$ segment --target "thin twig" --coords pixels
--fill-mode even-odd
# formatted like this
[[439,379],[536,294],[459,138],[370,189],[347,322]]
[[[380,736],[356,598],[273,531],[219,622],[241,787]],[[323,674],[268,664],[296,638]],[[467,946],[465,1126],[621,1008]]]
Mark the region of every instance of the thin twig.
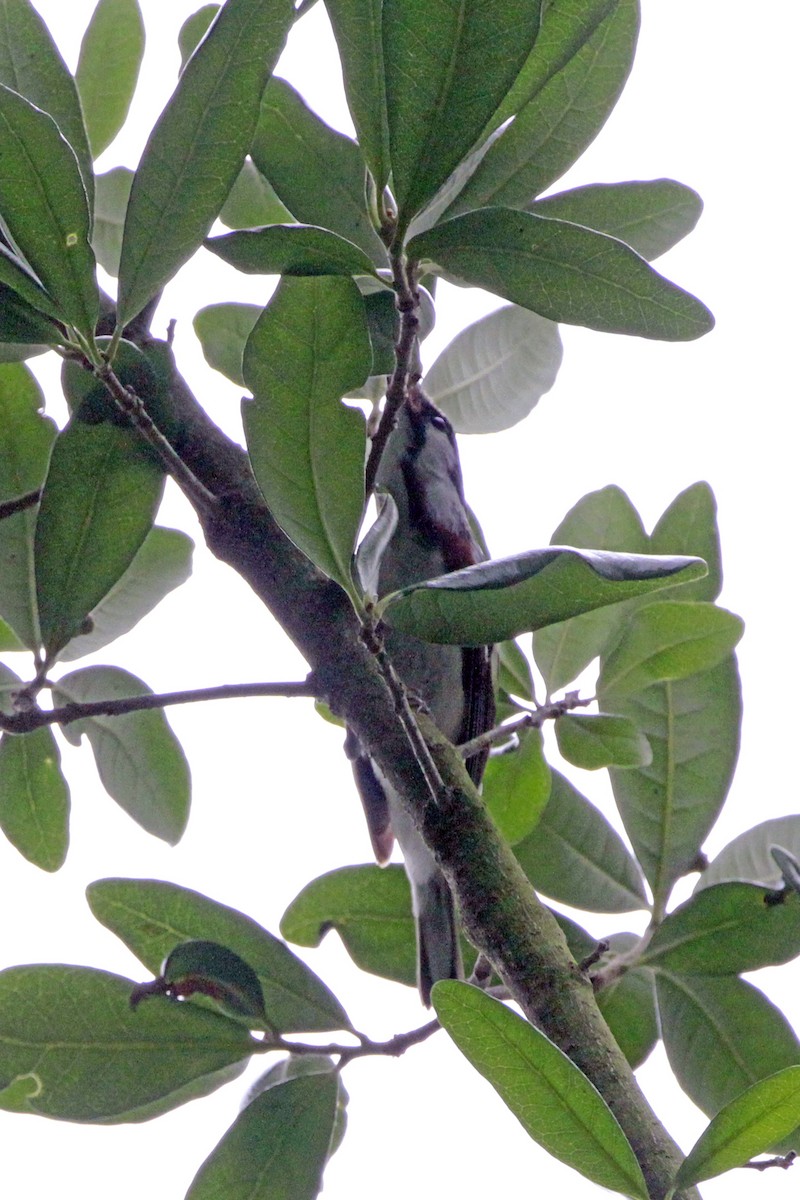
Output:
[[188,497],[194,506],[207,513],[212,512],[217,505],[217,498],[198,479],[188,467],[150,417],[140,397],[133,390],[122,383],[108,362],[94,367],[94,373],[106,387],[117,406],[128,418],[133,426],[156,452],[165,468]]
[[339,1069],[354,1059],[370,1056],[387,1056],[398,1057],[414,1046],[423,1042],[441,1028],[438,1019],[433,1019],[424,1025],[406,1033],[397,1034],[384,1042],[376,1042],[364,1035],[359,1034],[359,1046],[347,1046],[336,1043],[322,1046],[288,1042],[281,1037],[274,1039],[266,1039],[259,1044],[259,1050],[264,1053],[279,1050],[296,1055],[319,1055],[336,1056],[339,1060],[338,1065]]
[[[45,726],[55,724],[66,725],[82,719],[103,716],[118,716],[140,711],[159,709],[172,705],[214,700],[256,697],[315,697],[315,690],[310,680],[297,682],[235,684],[103,701],[81,702],[73,701],[47,712],[36,707],[10,715],[0,713],[0,729],[13,734],[24,734]],[[58,688],[57,681],[50,686]]]
[[790,1151],[785,1155],[763,1160],[752,1160],[740,1165],[743,1168],[747,1168],[762,1171],[772,1168],[780,1168],[785,1170],[791,1167],[798,1157],[797,1151]]
[[534,711],[526,713],[459,745],[458,750],[461,757],[467,760],[487,747],[507,740],[513,735],[521,730],[529,728],[541,728],[547,720],[555,720],[576,708],[585,707],[593,703],[594,698],[581,698],[577,692],[571,692],[561,699],[539,707]]
[[10,517],[20,512],[33,507],[40,501],[42,493],[42,489],[36,489],[7,501],[0,503],[0,520]]

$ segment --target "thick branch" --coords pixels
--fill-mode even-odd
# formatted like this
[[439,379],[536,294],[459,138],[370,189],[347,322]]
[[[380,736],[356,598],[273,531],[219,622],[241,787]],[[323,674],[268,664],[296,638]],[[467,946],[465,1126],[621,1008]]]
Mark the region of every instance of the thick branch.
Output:
[[361,638],[354,610],[339,587],[322,576],[281,531],[265,508],[243,452],[215,427],[176,374],[168,409],[150,414],[195,477],[220,501],[197,511],[211,550],[241,575],[273,613],[311,665],[317,693],[326,697],[332,710],[342,716],[408,804],[454,888],[468,936],[492,962],[527,1016],[576,1062],[605,1098],[633,1145],[654,1200],[664,1196],[682,1156],[650,1108],[595,1003],[591,985],[572,959],[559,926],[537,897],[510,849],[498,834],[452,748],[438,757],[440,771],[458,780],[455,787],[444,787],[434,804],[394,708],[393,700]]

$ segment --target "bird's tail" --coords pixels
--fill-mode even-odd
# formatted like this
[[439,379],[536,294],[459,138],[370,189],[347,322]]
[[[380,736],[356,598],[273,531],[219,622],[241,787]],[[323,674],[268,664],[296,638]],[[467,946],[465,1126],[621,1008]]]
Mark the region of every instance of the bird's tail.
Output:
[[424,1004],[429,1007],[431,990],[434,983],[442,979],[458,979],[463,975],[457,923],[453,898],[445,877],[438,870],[423,883],[413,887],[417,932],[418,987]]

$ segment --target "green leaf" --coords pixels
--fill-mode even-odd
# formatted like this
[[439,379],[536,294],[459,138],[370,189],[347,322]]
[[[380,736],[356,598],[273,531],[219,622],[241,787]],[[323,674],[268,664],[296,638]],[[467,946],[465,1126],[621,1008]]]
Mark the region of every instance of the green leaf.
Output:
[[771,854],[771,847],[776,844],[798,855],[800,851],[800,815],[791,815],[765,821],[742,833],[725,846],[700,876],[696,890],[701,890],[715,884],[727,881],[748,881],[773,889],[780,884],[782,878],[780,869]]
[[596,714],[565,714],[556,721],[556,735],[560,753],[568,761],[586,770],[595,770],[608,767],[628,768],[648,766],[653,757],[648,741],[631,720],[623,716],[600,713]]
[[[645,968],[634,967],[626,970],[609,986],[596,993],[597,1003],[616,1040],[632,1068],[636,1068],[643,1063],[660,1039],[653,972]],[[609,940],[611,955],[625,954],[641,941],[635,934],[621,933],[612,935]]]
[[787,962],[800,954],[800,895],[791,892],[779,905],[764,904],[764,888],[744,883],[722,883],[702,890],[668,915],[656,931],[641,957],[641,963],[676,974],[737,974]]
[[252,332],[244,354],[243,373],[255,399],[243,402],[243,420],[253,471],[273,516],[293,541],[325,573],[348,589],[350,565],[364,506],[365,420],[360,412],[341,405],[340,398],[365,380],[371,368],[372,354],[361,295],[352,280],[330,277],[298,279],[284,278]]
[[611,771],[611,780],[616,802],[636,855],[651,886],[657,911],[662,909],[676,879],[693,868],[702,843],[714,823],[727,794],[737,758],[741,715],[740,681],[733,656],[708,671],[673,683],[657,684],[614,705],[617,712],[628,716],[647,738],[653,753],[652,763],[643,770]]
[[55,654],[79,631],[84,620],[125,573],[151,528],[163,488],[164,476],[134,431],[108,424],[90,425],[75,420],[56,438],[38,516],[35,543],[36,579],[42,641],[49,655]]
[[613,184],[592,184],[547,197],[528,206],[528,210],[539,215],[567,221],[594,229],[620,239],[649,261],[666,252],[693,230],[703,209],[702,199],[690,188],[669,178],[649,181],[636,181]]
[[453,980],[435,984],[431,998],[441,1023],[468,1060],[488,1080],[534,1140],[554,1156],[599,1185],[632,1197],[647,1198],[647,1189],[638,1163],[621,1127],[597,1090],[564,1053],[538,1030],[497,1001],[473,987]]
[[183,1102],[200,1087],[219,1086],[218,1074],[250,1057],[254,1044],[242,1024],[198,1007],[157,998],[133,1011],[129,1001],[133,983],[125,978],[80,966],[19,966],[0,973],[0,1079],[12,1081],[31,1074],[40,1086],[36,1092],[30,1089],[26,1111],[73,1121],[99,1123],[139,1120]]
[[190,257],[201,244],[230,191],[249,150],[264,87],[281,50],[294,13],[291,0],[279,0],[265,5],[262,0],[227,0],[209,32],[184,69],[175,92],[151,134],[133,181],[123,238],[119,276],[118,325],[125,326]]
[[350,1028],[350,1021],[336,998],[314,973],[280,941],[247,916],[194,891],[162,881],[131,879],[104,879],[88,885],[87,898],[94,917],[118,936],[152,973],[157,974],[165,957],[178,942],[194,939],[209,939],[222,943],[249,963],[258,976],[271,1027],[281,1032],[320,1032]]
[[531,729],[520,734],[518,748],[488,760],[483,779],[482,794],[492,819],[506,840],[512,845],[518,843],[535,829],[548,802],[551,786],[550,769],[544,757],[541,730]]
[[534,686],[532,674],[528,659],[514,640],[503,641],[497,648],[498,652],[498,687],[510,695],[519,697],[530,702],[534,697]]
[[52,731],[46,727],[15,738],[7,734],[0,741],[0,826],[8,839],[27,859],[43,870],[56,871],[61,867],[66,857],[69,840],[69,789],[60,768],[60,754]]
[[602,912],[627,912],[648,908],[648,903],[640,871],[621,838],[600,812],[559,772],[553,771],[550,797],[538,824],[527,838],[515,845],[514,852],[526,874],[537,890],[557,901],[584,910]]
[[484,288],[552,320],[586,326],[604,332],[624,333],[661,340],[693,340],[713,329],[714,317],[698,299],[663,278],[625,243],[578,225],[508,208],[492,207],[462,214],[411,239],[407,253],[430,268],[454,277],[460,282]]
[[230,229],[247,228],[266,225],[291,223],[293,216],[280,200],[272,187],[256,167],[252,160],[248,156],[219,214],[220,221]]
[[687,1187],[736,1167],[744,1166],[752,1157],[773,1147],[800,1125],[800,1065],[785,1069],[754,1084],[720,1111],[695,1144],[679,1169],[675,1182],[678,1188]]
[[247,1019],[248,1027],[270,1028],[265,1013],[263,992],[257,975],[249,963],[227,947],[215,941],[195,939],[181,943],[172,950],[164,962],[161,973],[164,983],[170,987],[170,994],[184,998],[197,994],[209,997],[221,1005],[222,1010]]
[[392,171],[401,230],[432,197],[471,148],[505,96],[530,53],[539,30],[541,3],[524,0],[496,0],[490,5],[464,0],[454,5],[446,0],[384,0],[382,18],[388,128]]
[[659,972],[655,978],[663,1039],[670,1065],[683,1089],[706,1115],[712,1116],[751,1085],[785,1068],[800,1063],[800,1044],[784,1016],[757,988],[734,976],[712,977],[697,975],[677,976]]
[[[670,504],[654,527],[650,540],[650,550],[657,554],[692,553],[704,558],[709,568],[707,576],[680,589],[678,596],[682,600],[714,601],[722,588],[721,554],[716,514],[716,501],[710,486],[704,482],[698,482],[688,487]],[[661,599],[672,598],[662,594]]]
[[[610,609],[584,614],[537,631],[533,635],[534,658],[551,694],[572,681],[616,638],[618,629],[630,612],[630,603]],[[624,552],[647,553],[651,547],[639,514],[624,491],[612,485],[586,495],[570,510],[554,532],[550,541],[554,544]]]
[[[91,746],[102,783],[109,795],[147,832],[174,845],[180,840],[188,820],[191,790],[189,768],[179,742],[170,728],[162,710],[150,709],[119,715],[84,718],[63,727],[65,735],[75,745],[85,733]],[[54,699],[57,704],[122,699],[152,694],[150,689],[135,676],[117,667],[96,666],[81,669],[63,676],[54,687]]]
[[[8,231],[51,299],[54,309],[44,309],[79,330],[87,337],[92,335],[99,310],[94,257],[90,244],[90,219],[86,192],[75,153],[51,117],[15,92],[0,86],[0,150],[5,168],[0,176],[0,207]],[[34,292],[22,291],[23,296],[35,305]],[[14,283],[7,275],[4,281],[14,287]]]
[[[3,287],[16,293],[20,300],[37,311],[49,317],[53,321],[62,321],[63,317],[56,302],[43,287],[41,283],[27,264],[7,247],[4,242],[0,241],[0,277]],[[67,341],[66,337],[63,333],[59,341]]]
[[319,1073],[292,1080],[263,1092],[246,1107],[195,1176],[185,1200],[314,1200],[322,1188],[322,1172],[327,1159],[336,1116],[337,1080],[334,1074]]
[[544,6],[540,30],[532,51],[509,92],[492,119],[492,126],[498,126],[514,115],[533,97],[538,94],[549,80],[566,66],[592,36],[600,23],[618,6],[619,0],[561,0]]
[[0,362],[21,360],[43,351],[51,345],[63,344],[66,339],[64,332],[19,294],[0,282]]
[[743,634],[744,624],[738,616],[706,602],[684,602],[676,601],[656,601],[639,609],[630,615],[620,640],[604,660],[598,683],[598,695],[603,706],[616,705],[618,698],[641,691],[656,683],[679,680],[714,667],[728,657]]
[[326,7],[338,47],[348,105],[363,153],[377,192],[382,192],[389,180],[390,171],[382,20],[384,0],[326,0]]
[[96,193],[92,244],[98,262],[111,276],[118,276],[123,230],[134,172],[125,167],[118,167],[96,177]]
[[296,221],[330,230],[358,246],[377,264],[387,265],[386,252],[368,216],[365,198],[365,165],[361,150],[350,138],[333,130],[308,108],[300,95],[281,78],[273,78],[264,93],[259,120],[251,147],[251,156],[256,166]]
[[193,541],[180,531],[155,526],[150,531],[126,571],[89,615],[90,630],[80,633],[59,652],[59,661],[73,661],[110,643],[130,630],[170,592],[188,579],[191,573]]
[[188,17],[183,23],[178,34],[178,45],[181,57],[181,71],[185,68],[187,61],[205,35],[221,7],[221,3],[207,3]]
[[[57,430],[53,420],[43,415],[44,396],[36,380],[28,368],[20,364],[0,364],[0,499],[9,500],[37,490],[43,483]],[[28,649],[35,650],[40,644],[34,573],[34,544],[37,508],[32,506],[0,521],[0,613]]]
[[562,358],[561,339],[556,325],[523,308],[513,306],[502,308],[467,327],[445,349],[433,364],[425,379],[426,393],[449,418],[457,432],[487,433],[509,428],[525,418],[554,383]]
[[486,562],[397,591],[384,602],[385,617],[392,626],[427,640],[464,646],[492,644],[590,610],[654,591],[679,577],[689,580],[705,573],[701,560],[680,557],[660,558],[642,555],[579,550],[562,546],[533,551],[503,559]]
[[249,274],[273,274],[307,276],[325,275],[346,276],[375,274],[371,261],[359,247],[326,229],[308,225],[270,225],[260,229],[238,231],[205,239],[206,248],[240,271]]
[[51,116],[77,156],[85,189],[91,203],[93,192],[92,160],[76,83],[68,69],[44,21],[29,0],[3,0],[0,4],[0,83],[5,85]]
[[246,343],[263,309],[259,306],[234,302],[209,305],[198,311],[193,320],[193,326],[200,343],[207,363],[242,388],[246,387],[242,373],[242,361]]
[[98,157],[112,142],[124,123],[135,91],[145,47],[145,30],[137,0],[99,0],[83,37],[75,78],[93,157]]
[[336,1071],[334,1060],[329,1056],[322,1054],[307,1054],[290,1054],[274,1063],[259,1077],[249,1090],[242,1107],[253,1102],[257,1097],[269,1089],[280,1086],[294,1079],[314,1075],[327,1075],[334,1074],[337,1080],[337,1096],[336,1111],[328,1154],[329,1159],[340,1146],[347,1128],[347,1106],[349,1102],[349,1095],[343,1084],[341,1073]]
[[[521,103],[513,121],[496,138],[446,215],[451,216],[491,205],[524,208],[573,165],[601,130],[616,103],[631,70],[639,28],[639,0],[620,0],[595,29],[570,3],[564,27],[548,41],[546,19],[543,28],[543,54],[518,100],[523,101],[524,92],[533,93],[527,103]],[[530,62],[537,58],[536,46]],[[500,112],[504,119],[511,113]]]
[[365,865],[341,868],[327,873],[310,882],[289,905],[281,921],[281,932],[290,942],[309,947],[317,947],[327,932],[335,928],[353,961],[363,970],[411,986],[416,986],[416,941],[408,880],[402,867]]

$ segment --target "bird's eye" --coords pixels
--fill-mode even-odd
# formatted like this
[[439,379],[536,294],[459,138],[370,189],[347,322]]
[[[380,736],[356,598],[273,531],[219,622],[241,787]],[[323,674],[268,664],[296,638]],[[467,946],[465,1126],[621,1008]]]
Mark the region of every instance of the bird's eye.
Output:
[[436,413],[431,418],[431,424],[437,429],[447,432],[449,427],[447,419],[442,414]]

